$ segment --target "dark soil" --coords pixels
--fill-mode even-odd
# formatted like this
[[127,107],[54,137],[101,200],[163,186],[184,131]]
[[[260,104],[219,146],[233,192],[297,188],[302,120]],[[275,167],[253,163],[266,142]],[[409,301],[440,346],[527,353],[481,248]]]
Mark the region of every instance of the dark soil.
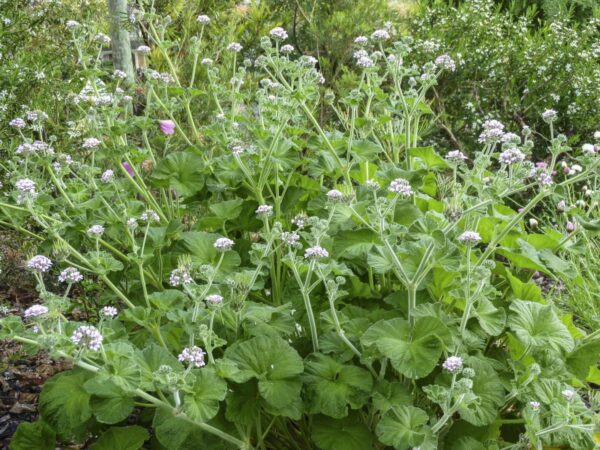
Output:
[[[46,352],[42,351],[35,355],[26,355],[21,345],[13,341],[0,341],[0,449],[8,448],[11,438],[19,424],[23,422],[36,420],[38,414],[37,409],[38,397],[42,386],[47,379],[57,373],[72,367],[68,361],[55,361],[49,358]],[[19,315],[28,307],[37,300],[37,293],[32,289],[21,290],[13,286],[3,289],[0,295],[2,310],[0,316],[15,314]]]
[[0,342],[0,353],[4,356],[0,368],[0,448],[8,448],[11,437],[21,422],[36,420],[38,414],[37,409],[38,396],[44,382],[50,377],[56,373],[70,368],[70,363],[63,361],[55,361],[50,359],[45,352],[40,352],[36,355],[31,357],[22,357],[21,346],[11,341]]

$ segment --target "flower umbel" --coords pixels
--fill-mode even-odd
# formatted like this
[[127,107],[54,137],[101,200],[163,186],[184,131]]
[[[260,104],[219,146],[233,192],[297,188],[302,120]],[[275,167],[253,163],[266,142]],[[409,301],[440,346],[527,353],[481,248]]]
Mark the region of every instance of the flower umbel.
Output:
[[452,373],[456,373],[456,372],[460,371],[463,365],[463,360],[461,357],[455,356],[451,356],[446,359],[442,365],[443,368],[448,371]]
[[32,305],[32,306],[28,308],[24,311],[23,315],[25,318],[38,317],[44,315],[48,313],[48,309],[46,306],[42,305]]
[[75,344],[80,346],[83,348],[87,348],[94,351],[98,351],[100,349],[103,339],[103,337],[98,330],[93,326],[85,325],[80,327],[71,335],[71,341]]
[[476,244],[481,241],[481,237],[478,232],[472,231],[464,231],[457,239],[458,241],[469,245],[473,245]]
[[27,268],[37,271],[42,272],[47,272],[52,266],[52,261],[45,256],[41,255],[36,255],[29,260],[26,264]]
[[219,251],[224,252],[232,249],[232,248],[235,242],[230,239],[226,238],[218,238],[214,243],[214,248],[218,250]]
[[194,346],[184,348],[182,352],[179,354],[178,359],[181,362],[186,362],[193,366],[198,367],[202,367],[206,365],[204,357],[206,353],[199,347]]
[[75,267],[70,267],[63,270],[60,274],[58,278],[59,282],[73,284],[71,283],[76,283],[82,281],[84,277]]
[[408,181],[402,178],[397,178],[391,182],[388,188],[390,192],[398,194],[403,197],[409,197],[414,193]]
[[319,246],[314,246],[306,249],[305,252],[304,257],[307,259],[318,259],[325,258],[329,256],[329,254],[327,250]]

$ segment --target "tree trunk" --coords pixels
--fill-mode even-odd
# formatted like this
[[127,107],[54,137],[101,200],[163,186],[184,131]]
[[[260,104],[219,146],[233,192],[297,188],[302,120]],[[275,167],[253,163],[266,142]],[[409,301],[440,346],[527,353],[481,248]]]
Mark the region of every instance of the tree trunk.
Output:
[[132,59],[131,45],[129,32],[126,28],[122,26],[123,22],[127,20],[128,16],[127,5],[127,0],[108,0],[110,20],[110,29],[112,44],[112,56],[114,69],[124,71],[127,75],[127,82],[133,83],[135,74]]

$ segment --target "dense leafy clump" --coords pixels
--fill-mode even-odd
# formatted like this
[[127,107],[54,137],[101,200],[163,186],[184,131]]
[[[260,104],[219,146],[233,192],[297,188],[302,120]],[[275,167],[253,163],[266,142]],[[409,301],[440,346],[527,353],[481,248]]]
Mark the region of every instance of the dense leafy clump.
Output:
[[[498,119],[482,122],[477,144],[465,152],[422,145],[421,131],[436,125],[431,105],[432,89],[458,69],[454,57],[439,53],[424,65],[411,64],[414,40],[387,27],[355,38],[352,50],[357,83],[340,99],[325,89],[317,58],[299,53],[290,43],[287,30],[277,27],[260,40],[261,53],[251,60],[237,41],[217,49],[200,38],[211,34],[211,17],[198,16],[198,36],[190,50],[191,71],[180,71],[179,54],[167,37],[172,21],[152,9],[132,12],[164,66],[147,68],[136,87],[126,85],[120,72],[108,73],[97,58],[98,46],[82,25],[70,24],[72,50],[78,52],[84,79],[70,95],[69,126],[75,132],[49,137],[45,115],[12,117],[13,136],[3,173],[2,222],[38,244],[24,265],[37,282],[40,301],[22,314],[1,319],[1,336],[20,342],[31,352],[44,347],[55,357],[71,359],[75,367],[48,380],[40,397],[40,420],[20,427],[11,443],[12,449],[54,448],[56,442],[88,443],[93,449],[138,448],[150,439],[154,448],[365,450],[369,448],[480,449],[562,446],[578,449],[592,449],[599,398],[587,385],[596,379],[600,336],[578,327],[531,278],[535,275],[567,280],[577,277],[574,265],[565,258],[580,237],[597,229],[592,207],[572,201],[584,183],[597,183],[598,144],[572,149],[555,127],[560,117],[551,108],[542,113],[544,140],[527,128],[511,134]],[[557,211],[555,228],[533,217],[544,210]]]
[[[585,142],[585,135],[595,131],[599,121],[595,106],[600,98],[600,67],[597,62],[600,39],[597,18],[591,17],[582,22],[570,21],[566,14],[554,16],[552,21],[539,22],[531,17],[500,11],[492,0],[466,1],[455,7],[445,2],[435,2],[410,19],[410,28],[416,38],[415,51],[422,64],[442,51],[455,55],[459,69],[456,74],[443,80],[435,89],[433,108],[439,115],[440,128],[435,134],[454,146],[472,145],[478,135],[480,125],[487,119],[493,118],[503,121],[512,132],[526,125],[538,130],[542,127],[541,112],[551,108],[559,112],[558,126],[577,144]],[[513,2],[527,4],[531,2]]]

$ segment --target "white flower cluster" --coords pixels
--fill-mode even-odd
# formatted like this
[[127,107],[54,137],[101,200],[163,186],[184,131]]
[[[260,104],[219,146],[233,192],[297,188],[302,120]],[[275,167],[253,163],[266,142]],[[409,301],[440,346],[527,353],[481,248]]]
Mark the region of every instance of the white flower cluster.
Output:
[[499,156],[499,161],[503,164],[508,165],[512,165],[516,163],[521,162],[525,160],[525,155],[522,151],[515,147],[516,148],[510,148],[502,152]]
[[149,209],[147,210],[141,214],[140,219],[141,221],[149,223],[155,222],[159,222],[160,220],[160,216],[153,210]]
[[445,54],[438,56],[435,60],[435,65],[440,68],[443,69],[453,72],[456,70],[456,63],[449,55]]
[[58,278],[59,282],[66,283],[70,284],[79,282],[83,280],[83,276],[75,267],[70,267],[63,270],[60,274]]
[[101,181],[104,183],[109,183],[113,181],[114,177],[114,171],[110,169],[109,169],[102,173],[101,177]]
[[23,314],[24,318],[38,317],[44,315],[48,313],[48,308],[43,305],[39,305],[35,304],[37,305],[33,305],[25,310]]
[[82,148],[87,149],[91,149],[95,148],[101,144],[102,143],[99,139],[95,138],[91,137],[93,138],[86,138],[82,144]]
[[193,280],[188,270],[183,268],[177,268],[172,271],[170,275],[169,282],[171,286],[176,287],[190,284]]
[[101,309],[101,315],[107,318],[111,318],[111,319],[117,316],[118,314],[118,309],[112,306],[106,306]]
[[221,252],[224,252],[232,249],[234,243],[235,242],[230,239],[226,238],[219,238],[213,243],[214,248]]
[[552,123],[556,121],[558,117],[558,113],[554,110],[552,109],[548,109],[541,114],[543,120],[548,123]]
[[103,33],[99,33],[95,35],[94,40],[103,44],[106,45],[110,44],[111,40],[111,38],[107,35]]
[[150,80],[158,81],[166,84],[173,83],[174,79],[172,75],[168,73],[161,73],[157,71],[150,69],[149,69],[145,71],[145,76]]
[[406,198],[411,196],[413,193],[413,191],[408,180],[401,178],[397,178],[391,182],[388,188],[390,192],[398,194],[401,196]]
[[88,235],[98,238],[102,236],[105,230],[105,229],[102,225],[96,224],[90,227],[87,231]]
[[26,125],[26,121],[21,118],[14,118],[16,119],[12,119],[9,123],[9,126],[19,129],[21,129],[25,127]]
[[206,295],[205,300],[206,302],[211,305],[217,305],[222,303],[223,299],[223,297],[221,295],[217,294],[212,294],[207,296]]
[[461,369],[463,365],[463,360],[461,357],[455,356],[451,356],[446,359],[442,365],[443,368],[451,373],[456,373],[461,370]]
[[103,337],[99,331],[93,326],[84,325],[79,327],[71,336],[71,340],[74,344],[97,352],[100,348],[103,340]]
[[273,206],[264,204],[266,205],[259,205],[255,212],[258,216],[260,216],[267,217],[272,215],[273,213]]
[[465,231],[457,238],[459,242],[460,242],[471,245],[476,244],[481,241],[481,237],[478,232],[472,231]]
[[488,143],[497,142],[503,138],[504,134],[504,125],[497,120],[486,120],[483,125],[484,130],[480,135],[478,139],[480,143]]
[[329,256],[329,254],[327,250],[319,246],[314,246],[306,249],[304,254],[304,258],[309,259],[318,259],[325,258]]
[[282,240],[286,245],[292,246],[296,245],[299,242],[300,238],[299,234],[295,232],[284,232],[280,235]]
[[183,351],[179,354],[178,359],[181,362],[186,362],[196,367],[202,367],[206,365],[204,357],[206,353],[199,347],[194,346],[184,348]]
[[331,189],[333,190],[328,191],[326,195],[329,200],[333,202],[339,202],[343,201],[344,197],[344,194],[340,191],[336,189]]
[[22,203],[26,198],[33,199],[38,195],[36,191],[36,183],[32,180],[25,178],[16,181],[15,186],[18,192],[17,203]]
[[275,27],[269,33],[272,38],[283,41],[287,39],[288,38],[288,34],[283,28],[279,27]]
[[468,159],[466,155],[462,152],[459,150],[452,150],[446,154],[446,158],[450,161],[457,162],[463,161]]
[[44,142],[35,140],[33,143],[25,143],[21,144],[16,148],[15,153],[19,155],[26,156],[30,156],[34,154],[54,155],[54,149],[48,144]]
[[371,39],[375,41],[384,41],[390,39],[390,35],[388,31],[383,29],[379,29],[374,31],[371,36]]
[[227,49],[233,52],[238,53],[243,49],[242,45],[236,42],[232,42],[234,43],[230,43],[227,47]]
[[33,270],[41,272],[47,272],[51,268],[53,264],[51,260],[45,256],[41,255],[37,255],[29,259],[26,264],[27,268]]

